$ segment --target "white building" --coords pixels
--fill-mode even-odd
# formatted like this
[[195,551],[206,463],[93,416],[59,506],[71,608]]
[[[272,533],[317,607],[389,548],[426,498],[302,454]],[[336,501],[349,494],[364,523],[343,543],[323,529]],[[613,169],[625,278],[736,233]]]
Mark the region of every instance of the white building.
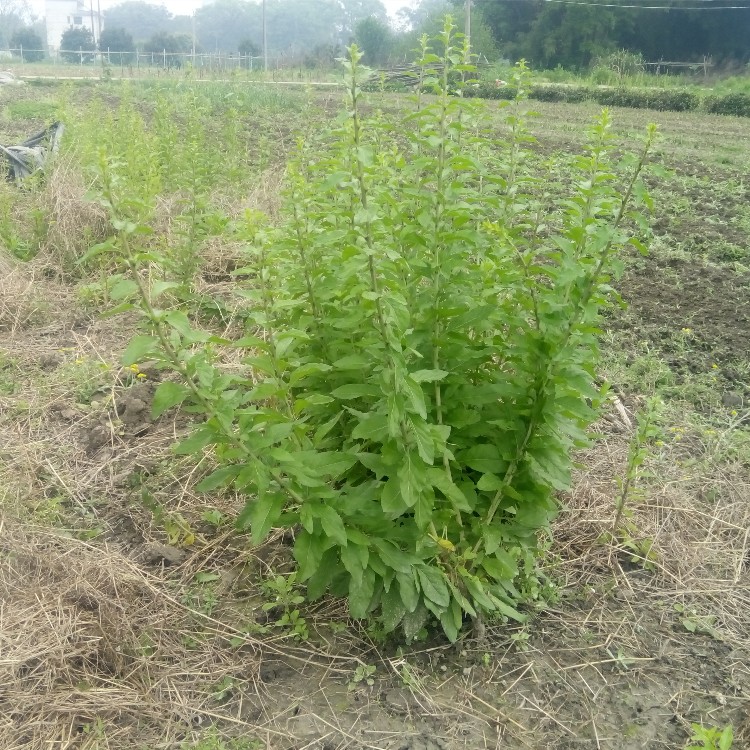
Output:
[[45,0],[45,15],[47,34],[47,45],[52,50],[59,50],[63,34],[70,28],[86,28],[90,30],[97,42],[101,32],[101,20],[98,11],[98,2],[82,0]]

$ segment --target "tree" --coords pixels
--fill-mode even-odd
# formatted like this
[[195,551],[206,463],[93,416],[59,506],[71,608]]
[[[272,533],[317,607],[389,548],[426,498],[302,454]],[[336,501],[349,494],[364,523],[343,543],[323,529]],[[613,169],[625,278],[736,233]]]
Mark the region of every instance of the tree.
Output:
[[0,0],[0,48],[8,45],[12,36],[16,31],[25,26],[30,22],[32,17],[30,7],[26,0]]
[[158,32],[173,32],[177,30],[172,27],[172,15],[163,5],[156,5],[140,0],[129,0],[104,11],[104,28],[120,28],[131,34],[136,42],[142,42]]
[[243,68],[251,68],[252,64],[251,57],[260,57],[263,51],[252,39],[244,39],[240,42],[240,46],[236,49],[243,56],[242,65]]
[[360,48],[364,51],[364,60],[367,65],[374,66],[380,66],[385,64],[393,46],[393,36],[389,26],[376,17],[372,16],[359,21],[355,28],[355,40]]
[[100,50],[104,53],[108,53],[108,61],[118,64],[128,64],[132,62],[135,49],[135,45],[132,35],[122,28],[107,28],[102,31],[99,43]]
[[[27,62],[37,62],[45,59],[45,45],[41,37],[31,27],[23,27],[15,31],[10,40],[11,48],[15,50],[22,50],[23,60]],[[14,51],[14,55],[21,56],[21,51]]]
[[234,52],[238,50],[241,42],[253,37],[259,39],[261,35],[261,29],[260,6],[240,0],[216,0],[196,10],[195,19],[197,36],[202,46],[208,50],[220,50],[226,52]]
[[166,54],[166,67],[180,67],[182,63],[181,56],[188,54],[192,51],[192,41],[191,37],[185,34],[172,34],[161,32],[154,35],[146,41],[143,48],[145,53],[151,54],[155,64],[165,64],[165,52]]
[[92,52],[96,46],[91,30],[85,27],[68,28],[62,36],[60,45],[61,53],[61,57],[68,62],[75,63],[89,63],[94,61],[95,56]]
[[339,0],[343,11],[343,26],[342,31],[344,36],[353,35],[358,23],[369,18],[375,18],[388,28],[388,14],[382,0]]

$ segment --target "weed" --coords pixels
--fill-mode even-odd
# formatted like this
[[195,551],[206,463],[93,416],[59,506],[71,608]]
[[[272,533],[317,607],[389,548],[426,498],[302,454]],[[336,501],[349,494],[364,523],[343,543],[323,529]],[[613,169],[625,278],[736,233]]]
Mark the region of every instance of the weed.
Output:
[[685,608],[683,604],[678,603],[674,605],[674,609],[680,616],[680,622],[684,629],[691,633],[708,635],[717,640],[721,640],[721,637],[715,627],[717,621],[717,617],[713,615],[698,615],[694,610]]
[[179,746],[179,750],[264,750],[266,744],[256,738],[242,737],[222,737],[219,732],[215,727],[211,727],[201,734],[200,739],[193,741],[184,740]]
[[[129,284],[152,331],[134,339],[124,355],[126,363],[151,358],[179,372],[182,383],[162,383],[153,401],[156,414],[185,401],[206,420],[178,449],[192,455],[212,443],[221,467],[199,486],[206,493],[234,483],[249,498],[238,522],[259,544],[274,526],[301,526],[294,545],[298,582],[305,582],[311,600],[327,591],[347,597],[354,618],[379,618],[385,634],[399,627],[411,641],[433,616],[451,640],[457,639],[465,616],[526,619],[517,607],[541,589],[535,569],[539,533],[558,512],[554,492],[569,486],[573,449],[588,443],[586,432],[602,396],[594,380],[599,312],[609,299],[609,281],[618,268],[616,249],[638,241],[622,227],[625,217],[636,219],[631,200],[646,195],[640,178],[656,132],[650,128],[642,154],[623,163],[619,190],[608,114],[593,124],[587,153],[572,165],[578,192],[561,204],[561,234],[550,243],[542,225],[547,209],[522,197],[536,178],[526,171],[530,138],[524,113],[528,73],[523,65],[515,71],[516,101],[502,109],[508,140],[495,141],[489,110],[480,102],[449,96],[449,84],[465,70],[450,18],[435,44],[440,56],[426,49],[419,64],[435,98],[417,97],[417,109],[401,124],[363,117],[361,52],[353,45],[345,65],[349,98],[346,116],[334,130],[301,149],[289,169],[287,220],[276,230],[259,231],[252,215],[235,230],[247,243],[248,264],[241,292],[249,301],[248,334],[231,343],[196,328],[185,311],[159,308],[157,298],[176,283],[145,272],[164,260],[143,245],[149,211],[122,190],[129,167],[100,157],[101,196],[117,233],[108,247],[131,272]],[[229,344],[243,351],[245,372],[231,373],[219,365],[219,350]],[[284,625],[301,637],[299,611],[287,606]]]
[[193,582],[187,588],[183,594],[182,601],[185,605],[194,610],[202,613],[208,616],[211,616],[218,603],[218,596],[215,584],[220,579],[220,575],[216,573],[204,572],[200,572],[195,575]]
[[366,665],[362,664],[357,666],[352,677],[352,678],[348,684],[348,689],[353,690],[362,687],[373,687],[375,683],[374,675],[375,675],[377,668],[373,665]]
[[661,433],[658,424],[660,405],[659,398],[653,397],[647,400],[645,407],[637,416],[637,427],[629,446],[628,457],[624,477],[619,480],[620,490],[616,503],[615,517],[612,526],[612,534],[616,537],[620,532],[620,524],[628,501],[636,488],[636,483],[642,466],[649,454],[651,442]]
[[705,727],[701,724],[693,723],[691,726],[692,734],[684,750],[730,750],[733,745],[733,730],[731,725],[721,729],[713,726]]
[[269,600],[262,605],[262,609],[267,612],[279,612],[281,616],[272,624],[297,640],[306,641],[309,637],[306,620],[301,614],[298,606],[306,600],[299,591],[296,572],[288,575],[278,575],[263,582],[262,587],[264,594]]

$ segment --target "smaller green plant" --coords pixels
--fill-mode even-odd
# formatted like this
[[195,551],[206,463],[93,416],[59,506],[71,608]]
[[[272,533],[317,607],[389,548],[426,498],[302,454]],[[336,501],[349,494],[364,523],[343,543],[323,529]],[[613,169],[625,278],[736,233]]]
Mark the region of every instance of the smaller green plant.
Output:
[[527,628],[524,627],[511,634],[510,638],[520,652],[527,652],[530,648],[529,641],[530,637],[530,633]]
[[205,572],[200,572],[195,575],[193,582],[187,588],[182,597],[182,603],[189,608],[202,613],[208,616],[212,615],[218,603],[218,593],[214,584],[221,579],[219,573]]
[[208,509],[203,513],[201,517],[203,521],[218,529],[220,527],[228,523],[230,519],[227,518],[222,512],[217,509]]
[[348,689],[352,690],[363,687],[371,687],[375,684],[374,675],[376,672],[376,666],[372,665],[361,664],[356,667],[353,677],[348,684]]
[[628,501],[633,496],[638,478],[642,476],[641,469],[650,452],[650,444],[659,436],[658,418],[660,406],[660,400],[654,397],[647,400],[645,408],[637,415],[637,428],[630,443],[626,468],[624,477],[619,481],[620,491],[616,504],[616,512],[612,527],[612,535],[616,537],[620,534],[621,523]]
[[98,716],[94,721],[83,725],[82,732],[89,741],[87,746],[93,750],[97,750],[102,746],[106,747],[106,726],[103,720]]
[[179,750],[263,750],[265,744],[256,738],[244,737],[221,737],[218,730],[214,727],[205,731],[197,741],[183,741],[179,746]]
[[262,609],[267,612],[280,612],[280,616],[273,624],[284,631],[296,640],[306,641],[310,637],[307,624],[298,607],[305,599],[301,594],[297,582],[297,573],[292,573],[288,575],[278,575],[265,581],[262,585],[263,593],[270,599],[263,604]]
[[190,524],[181,513],[168,511],[153,495],[146,487],[141,487],[141,502],[152,514],[155,522],[166,534],[168,545],[182,547],[189,547],[195,543],[196,535]]
[[717,620],[715,615],[698,615],[695,610],[686,608],[683,604],[677,603],[673,608],[680,616],[680,622],[686,631],[691,633],[708,635],[717,640],[721,640],[721,636],[715,627]]
[[224,703],[233,693],[236,687],[236,680],[227,674],[223,679],[214,686],[211,694],[213,699],[218,703]]
[[705,727],[701,724],[694,723],[691,725],[692,733],[689,743],[683,750],[730,750],[733,745],[733,729],[730,724],[723,729],[713,726]]

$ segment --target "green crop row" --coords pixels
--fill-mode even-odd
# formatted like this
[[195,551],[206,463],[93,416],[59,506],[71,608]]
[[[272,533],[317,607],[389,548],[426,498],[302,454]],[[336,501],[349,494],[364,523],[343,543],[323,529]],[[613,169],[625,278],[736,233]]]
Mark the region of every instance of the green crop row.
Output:
[[[616,106],[663,111],[701,111],[716,114],[750,117],[750,94],[734,93],[722,95],[708,95],[685,90],[667,89],[602,88],[571,85],[546,85],[533,86],[529,93],[530,98],[540,101],[578,103],[585,101],[593,101],[604,106]],[[469,95],[480,98],[510,100],[515,99],[516,91],[512,86],[498,86],[494,83],[482,82],[469,91]]]

